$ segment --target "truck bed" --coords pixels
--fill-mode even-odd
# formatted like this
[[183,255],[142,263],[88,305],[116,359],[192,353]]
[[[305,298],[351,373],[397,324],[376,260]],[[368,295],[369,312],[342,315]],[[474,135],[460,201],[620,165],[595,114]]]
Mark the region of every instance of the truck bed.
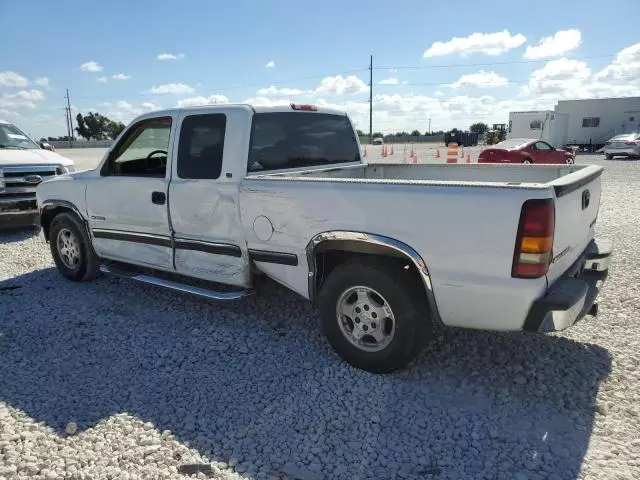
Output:
[[570,184],[581,178],[597,175],[602,171],[602,167],[581,165],[511,165],[471,164],[467,165],[443,164],[357,164],[338,167],[309,169],[300,171],[291,171],[263,174],[252,174],[251,178],[282,180],[358,182],[366,182],[400,184],[404,183],[411,184],[491,187],[542,189]]
[[[415,249],[424,260],[430,272],[441,318],[446,325],[503,330],[519,330],[532,299],[543,295],[549,285],[565,272],[591,240],[600,196],[600,166],[563,165],[426,165],[353,164],[307,170],[265,174],[251,174],[244,179],[240,194],[249,249],[291,252],[301,260],[306,258],[305,246],[317,233],[333,231],[371,232],[401,241]],[[554,198],[556,207],[556,233],[553,250],[565,254],[555,260],[547,277],[523,280],[511,278],[514,246],[522,204],[527,200]],[[308,284],[308,269],[302,260],[296,268],[263,264],[258,267],[304,297]],[[273,234],[268,240],[259,238],[252,221],[259,217],[267,217],[273,226]],[[593,201],[588,209],[580,211],[580,196],[585,187],[591,188]]]

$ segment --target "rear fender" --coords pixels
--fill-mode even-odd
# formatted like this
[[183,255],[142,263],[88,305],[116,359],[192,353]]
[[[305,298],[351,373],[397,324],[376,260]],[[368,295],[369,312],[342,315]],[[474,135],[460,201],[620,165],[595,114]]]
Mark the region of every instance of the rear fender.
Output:
[[380,235],[347,231],[330,231],[318,234],[311,239],[306,248],[306,253],[309,271],[308,278],[308,292],[311,303],[315,306],[319,279],[317,278],[318,266],[316,261],[318,253],[330,250],[335,250],[366,254],[376,254],[400,258],[408,261],[415,267],[421,279],[434,320],[441,322],[438,311],[430,275],[427,267],[424,261],[417,251],[408,245],[392,238]]

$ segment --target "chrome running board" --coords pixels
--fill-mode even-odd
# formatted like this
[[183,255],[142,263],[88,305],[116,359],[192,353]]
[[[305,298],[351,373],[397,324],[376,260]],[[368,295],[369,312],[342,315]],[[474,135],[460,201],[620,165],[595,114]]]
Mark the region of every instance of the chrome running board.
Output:
[[182,293],[186,293],[218,301],[233,301],[241,299],[254,293],[253,290],[246,289],[237,291],[222,292],[200,287],[189,285],[171,280],[160,278],[147,274],[126,271],[126,270],[105,265],[100,265],[100,271],[104,273],[111,273],[140,282],[154,285]]

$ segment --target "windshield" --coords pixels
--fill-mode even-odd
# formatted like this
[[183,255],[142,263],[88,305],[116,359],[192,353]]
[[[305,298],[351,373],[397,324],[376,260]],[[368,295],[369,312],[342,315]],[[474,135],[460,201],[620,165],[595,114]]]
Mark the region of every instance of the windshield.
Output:
[[496,145],[497,147],[510,149],[517,148],[530,142],[532,140],[526,139],[510,139],[504,141],[497,144]]
[[0,148],[27,149],[36,149],[40,147],[34,142],[30,138],[14,125],[8,124],[0,123]]

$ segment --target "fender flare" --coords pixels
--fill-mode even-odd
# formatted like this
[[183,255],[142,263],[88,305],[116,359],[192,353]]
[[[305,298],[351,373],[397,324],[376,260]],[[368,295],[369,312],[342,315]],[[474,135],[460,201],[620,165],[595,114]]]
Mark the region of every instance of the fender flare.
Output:
[[43,224],[44,215],[47,211],[58,208],[61,208],[72,211],[82,222],[90,239],[91,237],[87,221],[78,208],[72,203],[68,201],[59,199],[49,199],[42,202],[42,204],[39,209],[39,221],[46,241],[49,241],[49,234],[47,226]]
[[307,243],[306,254],[309,272],[308,277],[308,292],[310,301],[314,307],[317,299],[316,274],[317,270],[316,261],[316,251],[327,243],[338,242],[343,245],[348,244],[357,244],[372,247],[381,252],[386,251],[393,252],[397,256],[411,262],[415,267],[421,278],[435,322],[441,323],[434,292],[431,277],[425,262],[417,251],[405,243],[386,236],[361,232],[347,231],[327,231],[316,235]]

